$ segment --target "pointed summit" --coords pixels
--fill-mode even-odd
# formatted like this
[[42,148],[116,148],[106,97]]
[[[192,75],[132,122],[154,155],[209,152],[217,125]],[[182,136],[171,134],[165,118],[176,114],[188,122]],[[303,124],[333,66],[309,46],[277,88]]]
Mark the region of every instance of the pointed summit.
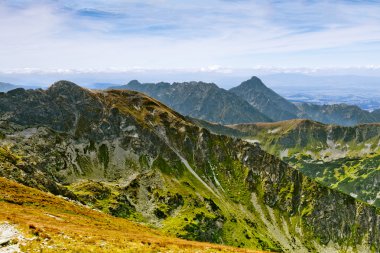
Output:
[[132,85],[130,86],[137,85],[135,86],[140,85],[142,84],[137,80],[132,80],[126,85]]
[[255,88],[268,89],[262,81],[262,80],[255,76],[253,76],[248,80],[243,82],[237,87],[243,86],[241,87],[250,88]]
[[262,113],[268,116],[272,119],[276,121],[292,119],[297,118],[296,114],[298,110],[296,106],[269,88],[257,77],[253,76],[248,80],[243,82],[238,86],[231,89],[229,91],[234,93],[240,97],[245,100]]

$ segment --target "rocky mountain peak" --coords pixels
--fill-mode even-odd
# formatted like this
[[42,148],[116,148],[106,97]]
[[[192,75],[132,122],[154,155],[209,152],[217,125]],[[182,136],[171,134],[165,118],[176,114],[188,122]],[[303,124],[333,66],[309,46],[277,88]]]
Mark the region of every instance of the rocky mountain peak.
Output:
[[54,83],[48,88],[48,92],[51,93],[67,94],[70,95],[77,92],[83,92],[85,89],[74,83],[69,81],[63,80],[61,80]]
[[268,89],[262,81],[258,77],[254,76],[252,76],[249,80],[245,81],[242,83],[241,83],[240,87],[248,89],[256,89],[258,88],[263,89]]
[[57,88],[61,89],[62,88],[67,88],[76,87],[81,88],[80,86],[70,81],[65,80],[61,80],[59,81],[58,81],[52,84],[50,87],[51,88],[57,89]]
[[262,113],[268,116],[272,119],[276,121],[292,119],[297,118],[296,114],[297,110],[296,106],[291,103],[269,88],[257,77],[253,76],[252,78],[248,80],[243,82],[238,86],[231,89],[229,91],[234,93],[240,97],[245,100]]
[[141,85],[141,83],[137,80],[131,80],[130,83],[129,81],[127,85]]

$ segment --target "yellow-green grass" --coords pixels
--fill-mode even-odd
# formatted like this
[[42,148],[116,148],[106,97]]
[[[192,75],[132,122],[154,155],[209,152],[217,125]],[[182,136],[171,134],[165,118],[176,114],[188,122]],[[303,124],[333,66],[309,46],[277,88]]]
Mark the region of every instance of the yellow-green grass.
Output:
[[220,245],[190,241],[170,237],[158,231],[122,218],[117,218],[61,198],[14,182],[4,178],[0,178],[0,224],[5,222],[16,225],[26,239],[21,242],[21,249],[26,252],[260,252]]

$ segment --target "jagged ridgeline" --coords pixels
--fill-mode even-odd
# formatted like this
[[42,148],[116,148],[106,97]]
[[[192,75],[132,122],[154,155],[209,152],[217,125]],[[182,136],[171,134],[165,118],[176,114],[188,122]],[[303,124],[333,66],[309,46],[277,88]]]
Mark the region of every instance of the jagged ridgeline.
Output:
[[353,126],[359,124],[380,122],[379,111],[370,112],[363,110],[357,106],[344,104],[321,105],[306,103],[292,103],[269,88],[257,77],[253,77],[228,91],[223,89],[212,83],[196,82],[172,83],[141,83],[136,80],[131,81],[125,85],[111,87],[111,89],[125,89],[137,91],[145,93],[150,96],[157,99],[182,114],[194,118],[222,124],[237,124],[259,122],[268,122],[300,118],[301,119],[309,119],[328,124],[336,124],[346,126]]
[[376,252],[380,251],[380,211],[347,195],[320,185],[253,144],[241,140],[220,135],[213,135],[208,130],[201,128],[156,100],[140,93],[126,90],[91,91],[65,81],[59,81],[46,90],[29,90],[17,89],[0,95],[1,135],[0,162],[0,175],[30,186],[74,199],[113,215],[147,223],[175,236],[193,240],[206,241],[248,248],[290,252],[324,252],[329,251]]
[[134,80],[125,85],[113,87],[115,89],[127,89],[145,93],[150,96],[158,100],[184,115],[224,124],[228,124],[258,122],[265,122],[272,121],[269,116],[265,115],[251,105],[246,101],[235,94],[225,90],[212,83],[196,82],[172,83],[174,84],[164,83],[141,83]]

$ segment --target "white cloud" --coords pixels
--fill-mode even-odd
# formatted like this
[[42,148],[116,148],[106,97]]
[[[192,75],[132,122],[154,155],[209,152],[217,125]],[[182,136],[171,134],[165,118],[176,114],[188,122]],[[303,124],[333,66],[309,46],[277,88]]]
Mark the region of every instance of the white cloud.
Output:
[[229,71],[228,68],[245,68],[258,65],[284,67],[317,67],[379,64],[380,34],[380,6],[366,3],[362,4],[339,1],[274,1],[165,1],[111,1],[71,1],[68,6],[66,1],[40,1],[39,5],[32,1],[18,1],[17,7],[6,1],[0,4],[0,54],[2,58],[0,69],[4,70],[25,68],[36,69],[68,70],[92,69],[104,71],[108,69],[166,69],[187,68],[200,69],[204,66],[215,66],[204,70],[209,71]]

